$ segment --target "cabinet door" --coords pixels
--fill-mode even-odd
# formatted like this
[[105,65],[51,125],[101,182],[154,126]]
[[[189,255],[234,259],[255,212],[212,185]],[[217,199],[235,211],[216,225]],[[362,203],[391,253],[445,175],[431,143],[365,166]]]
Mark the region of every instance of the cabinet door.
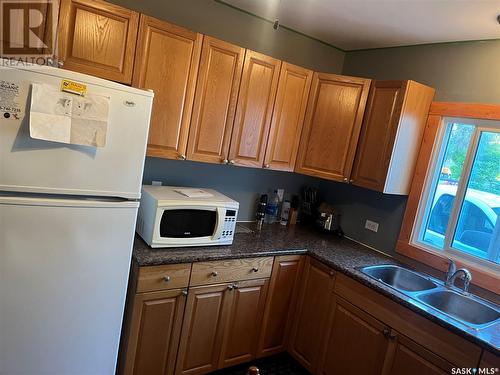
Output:
[[178,159],[185,159],[189,128],[202,41],[202,35],[194,32],[141,14],[139,36],[133,82],[135,87],[153,90],[155,94],[151,118],[147,155],[151,156]]
[[232,302],[224,330],[224,335],[219,364],[220,368],[226,367],[249,361],[255,358],[266,297],[268,285],[268,279],[261,279],[257,280],[245,281],[235,283],[235,286],[231,293]]
[[227,320],[227,315],[229,311],[231,300],[231,295],[228,291],[231,284],[221,284],[214,286],[206,286],[190,288],[185,311],[181,338],[176,367],[176,374],[204,374],[213,371],[217,369],[222,340],[224,324]]
[[296,304],[296,297],[298,290],[300,277],[302,269],[304,257],[299,255],[294,255],[290,256],[281,256],[275,257],[270,283],[264,315],[262,327],[260,334],[257,357],[269,355],[284,351],[286,350],[286,344],[292,319]]
[[130,84],[132,80],[132,75],[139,18],[139,13],[103,1],[93,0],[61,0],[59,35],[59,59],[63,61],[64,68],[123,83]]
[[383,191],[393,147],[396,133],[398,128],[406,87],[406,81],[377,81],[372,84],[362,127],[355,160],[352,177],[353,183],[356,185],[381,191]]
[[237,46],[211,37],[205,36],[204,38],[195,96],[193,112],[189,135],[187,158],[191,160],[215,163],[227,163],[230,141],[233,125],[237,98],[243,66],[245,49]]
[[270,131],[265,156],[264,167],[277,170],[292,171],[294,170],[297,153],[305,115],[306,108],[313,72],[304,68],[283,62],[281,68],[276,99],[274,107]]
[[279,75],[281,61],[247,49],[239,93],[230,149],[230,163],[250,167],[262,167],[268,138],[271,119]]
[[385,325],[337,296],[327,330],[328,336],[319,373],[323,375],[348,374],[356,374],[377,375],[381,374],[388,346],[388,340],[386,336],[391,331]]
[[334,277],[334,272],[330,269],[319,262],[308,258],[304,270],[304,274],[301,281],[302,287],[296,312],[290,342],[290,353],[310,372],[315,373],[319,363],[321,350],[325,335],[325,327],[327,323],[333,297]]
[[306,117],[300,143],[296,168],[297,172],[327,179],[348,182],[354,158],[370,84],[370,79],[350,77],[321,73],[314,73],[313,80],[306,113]]
[[124,374],[155,374],[162,375],[174,373],[174,367],[179,341],[186,296],[184,291],[177,289],[167,291],[136,294],[134,300],[130,332],[128,342]]
[[405,336],[397,334],[394,338],[388,353],[385,368],[383,372],[384,375],[397,375],[401,374],[410,375],[443,375],[452,373],[452,368],[457,368],[434,353],[417,344]]

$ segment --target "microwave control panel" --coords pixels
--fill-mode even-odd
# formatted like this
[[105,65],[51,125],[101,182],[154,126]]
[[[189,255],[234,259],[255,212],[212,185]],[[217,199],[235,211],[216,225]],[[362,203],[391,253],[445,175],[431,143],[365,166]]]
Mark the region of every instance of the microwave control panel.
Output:
[[233,237],[236,225],[236,217],[237,211],[235,210],[226,210],[226,214],[224,220],[224,224],[222,233],[221,238],[229,238]]

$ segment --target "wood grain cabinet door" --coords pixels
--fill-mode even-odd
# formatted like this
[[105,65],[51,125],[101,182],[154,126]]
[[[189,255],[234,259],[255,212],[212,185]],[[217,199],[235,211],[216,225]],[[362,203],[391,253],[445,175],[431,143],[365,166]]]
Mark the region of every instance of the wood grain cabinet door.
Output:
[[166,375],[174,373],[175,361],[177,353],[186,298],[184,290],[178,289],[166,291],[136,294],[134,300],[131,324],[127,347],[125,365],[123,373],[128,375],[135,374]]
[[232,135],[229,156],[229,163],[243,166],[254,167],[263,167],[265,153],[278,81],[281,61],[247,49],[239,93],[235,120]]
[[220,284],[214,286],[210,285],[190,288],[185,311],[183,325],[176,366],[176,374],[203,374],[215,371],[218,367],[223,331],[231,304],[231,284]]
[[304,174],[320,177],[327,179],[348,182],[353,163],[370,84],[370,79],[351,77],[322,73],[314,73],[299,149],[295,171]]
[[283,62],[281,68],[280,76],[278,86],[264,162],[264,167],[276,170],[290,171],[294,170],[297,153],[304,120],[308,97],[312,79],[313,72],[309,70],[298,66]]
[[386,338],[390,333],[390,329],[376,319],[337,296],[330,314],[330,319],[325,349],[323,353],[319,374],[324,375],[351,374],[381,375],[390,339]]
[[374,189],[379,191],[383,191],[384,185],[392,153],[392,149],[399,123],[400,116],[404,99],[406,86],[406,81],[375,81],[371,87],[366,110],[360,136],[352,175],[351,177],[353,184],[364,187]]
[[269,279],[257,279],[259,280],[243,281],[235,283],[234,289],[230,292],[232,301],[230,311],[228,315],[224,330],[224,335],[219,364],[219,368],[229,367],[240,363],[247,362],[255,358],[267,291]]
[[243,66],[245,49],[235,45],[210,37],[205,35],[202,49],[200,67],[198,75],[194,105],[189,134],[187,157],[190,160],[215,163],[227,163],[231,136],[236,108],[236,104]]
[[122,7],[98,0],[62,0],[60,9],[58,42],[59,46],[59,58],[64,63],[63,68],[123,83],[130,84],[132,80],[132,75],[139,18],[138,13]]
[[303,276],[301,279],[301,289],[298,303],[295,315],[289,346],[289,351],[310,373],[316,373],[319,363],[321,351],[325,335],[325,330],[328,320],[329,312],[331,308],[333,299],[334,277],[334,272],[330,269],[321,263],[308,257],[304,269]]
[[371,88],[357,150],[351,179],[353,184],[363,187],[391,194],[408,194],[411,181],[413,177],[417,156],[420,146],[430,105],[434,96],[434,89],[414,81],[374,81]]
[[185,159],[189,128],[202,42],[202,35],[184,28],[167,23],[145,15],[141,15],[137,50],[133,81],[135,87],[153,90],[155,94],[151,118],[147,155],[151,156],[176,159]]
[[286,345],[292,320],[296,305],[297,295],[299,287],[299,280],[303,266],[304,256],[298,255],[291,255],[289,256],[279,256],[275,257],[270,283],[261,331],[260,334],[257,357],[261,357],[281,352],[286,350]]
[[388,351],[385,368],[382,375],[397,375],[401,374],[410,375],[439,375],[452,374],[452,369],[460,366],[454,366],[436,354],[417,344],[410,339],[402,335],[396,334]]

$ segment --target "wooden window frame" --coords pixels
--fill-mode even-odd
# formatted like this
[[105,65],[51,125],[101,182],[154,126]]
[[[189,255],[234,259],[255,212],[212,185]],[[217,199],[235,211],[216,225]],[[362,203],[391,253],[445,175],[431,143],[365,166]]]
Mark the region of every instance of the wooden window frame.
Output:
[[425,179],[432,160],[433,149],[443,118],[448,117],[481,119],[482,120],[495,120],[500,121],[500,105],[486,104],[463,103],[433,102],[430,109],[416,165],[405,212],[396,248],[397,253],[413,259],[444,272],[447,270],[449,257],[456,261],[458,267],[465,267],[473,273],[473,283],[500,295],[500,284],[498,272],[486,268],[480,264],[461,258],[456,258],[447,254],[443,254],[418,246],[411,241],[422,195],[425,188]]

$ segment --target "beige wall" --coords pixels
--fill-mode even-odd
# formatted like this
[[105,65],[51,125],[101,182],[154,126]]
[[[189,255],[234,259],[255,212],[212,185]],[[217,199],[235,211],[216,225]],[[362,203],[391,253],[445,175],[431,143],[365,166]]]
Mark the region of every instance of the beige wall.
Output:
[[195,31],[219,38],[227,41],[271,56],[280,59],[315,70],[334,73],[341,73],[345,53],[324,43],[283,28],[274,31],[271,23],[213,0],[110,0],[110,2],[180,25]]
[[500,103],[500,40],[488,41],[466,42],[368,50],[355,52],[348,52],[345,59],[343,73],[350,75],[364,76],[377,79],[412,79],[429,85],[437,89],[435,100],[442,101],[474,102],[489,103]]

